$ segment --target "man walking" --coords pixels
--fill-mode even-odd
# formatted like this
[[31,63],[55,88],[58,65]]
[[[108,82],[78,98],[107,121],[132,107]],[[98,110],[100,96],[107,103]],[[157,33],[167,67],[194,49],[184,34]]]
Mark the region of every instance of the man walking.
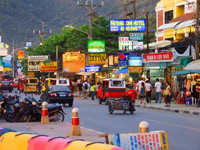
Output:
[[151,103],[151,92],[153,91],[152,86],[149,82],[149,80],[146,80],[145,86],[146,88],[146,99],[147,103]]
[[90,89],[90,85],[87,81],[87,80],[83,83],[84,95],[84,99],[87,99],[87,97],[89,94]]
[[159,79],[157,77],[155,85],[156,97],[156,102],[154,103],[157,103],[158,102],[158,98],[159,99],[159,103],[161,103],[161,89],[162,85],[160,81],[159,83]]
[[83,85],[82,81],[80,81],[77,86],[79,95],[79,99],[83,98],[81,97],[84,96],[83,89]]

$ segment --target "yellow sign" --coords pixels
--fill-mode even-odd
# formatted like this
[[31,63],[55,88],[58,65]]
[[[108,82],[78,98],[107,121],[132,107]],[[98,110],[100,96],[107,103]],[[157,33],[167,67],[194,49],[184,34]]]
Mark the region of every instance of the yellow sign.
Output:
[[27,77],[34,77],[35,75],[35,73],[33,72],[28,72],[27,75]]
[[19,61],[20,59],[24,59],[24,51],[18,51],[18,57]]
[[131,73],[141,73],[142,71],[142,67],[128,67],[128,72]]
[[80,51],[76,51],[78,52],[67,52],[64,54],[63,55],[63,72],[67,72],[74,73],[84,72],[85,64],[85,54],[81,54]]
[[3,72],[7,72],[5,71],[9,72],[7,71],[12,71],[12,68],[7,67],[3,67]]
[[45,63],[44,62],[40,62],[40,72],[57,72],[58,68],[57,70],[57,62],[55,61],[51,62]]
[[107,58],[105,53],[103,54],[89,54],[88,57],[88,61],[89,65],[97,65],[98,63],[98,65],[102,64],[106,64],[106,58]]

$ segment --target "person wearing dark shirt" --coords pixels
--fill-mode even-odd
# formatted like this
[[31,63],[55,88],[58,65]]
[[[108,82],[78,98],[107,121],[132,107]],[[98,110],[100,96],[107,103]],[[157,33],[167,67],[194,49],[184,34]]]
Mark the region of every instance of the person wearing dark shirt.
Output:
[[77,88],[78,86],[79,98],[79,99],[83,96],[84,92],[83,94],[83,84],[81,80],[79,84],[78,82]]

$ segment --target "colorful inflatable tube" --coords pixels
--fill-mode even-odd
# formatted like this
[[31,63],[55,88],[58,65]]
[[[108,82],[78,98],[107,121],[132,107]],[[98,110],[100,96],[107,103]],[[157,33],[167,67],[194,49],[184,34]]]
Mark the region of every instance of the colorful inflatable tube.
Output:
[[100,142],[87,142],[81,139],[72,140],[64,137],[56,137],[52,138],[45,135],[37,135],[26,133],[19,133],[13,130],[5,128],[0,128],[0,150],[123,150],[125,149],[121,148],[111,145],[104,144]]

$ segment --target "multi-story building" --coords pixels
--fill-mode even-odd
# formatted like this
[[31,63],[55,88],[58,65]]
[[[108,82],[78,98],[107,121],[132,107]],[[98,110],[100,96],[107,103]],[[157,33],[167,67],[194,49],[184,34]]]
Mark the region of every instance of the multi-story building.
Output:
[[157,3],[156,10],[157,29],[156,36],[156,40],[159,41],[169,40],[173,41],[180,40],[184,38],[192,35],[195,29],[195,18],[196,4],[196,0],[161,0]]

